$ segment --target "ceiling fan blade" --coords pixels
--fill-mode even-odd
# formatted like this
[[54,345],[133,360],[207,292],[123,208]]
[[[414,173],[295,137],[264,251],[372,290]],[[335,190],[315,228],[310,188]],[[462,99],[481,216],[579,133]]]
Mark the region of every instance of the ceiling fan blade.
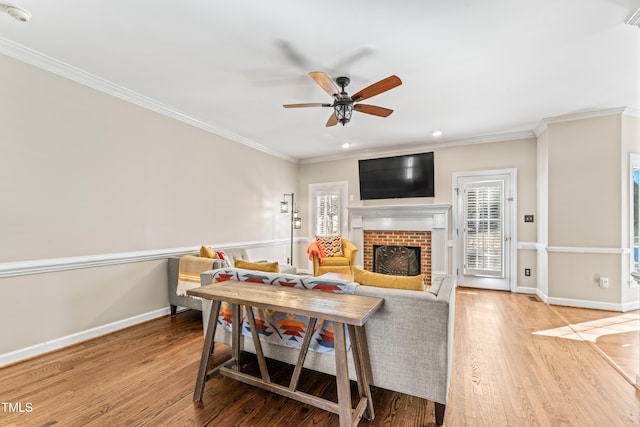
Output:
[[337,125],[338,121],[336,116],[335,113],[332,113],[328,120],[326,124],[326,127],[334,126]]
[[314,81],[320,86],[331,96],[335,98],[340,94],[340,90],[333,80],[323,72],[310,72],[309,74]]
[[369,98],[394,88],[402,84],[402,81],[396,75],[392,75],[365,88],[355,94],[351,96],[352,100],[356,102]]
[[325,103],[302,103],[300,104],[283,104],[284,109],[285,108],[292,108],[311,107],[331,107],[332,105],[333,104]]
[[365,104],[357,104],[353,106],[353,110],[359,112],[373,115],[383,117],[388,117],[394,111],[387,108],[371,105]]

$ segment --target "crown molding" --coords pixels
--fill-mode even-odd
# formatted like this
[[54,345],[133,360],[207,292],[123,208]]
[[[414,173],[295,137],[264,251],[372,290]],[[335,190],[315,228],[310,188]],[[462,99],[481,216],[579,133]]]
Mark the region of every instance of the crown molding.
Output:
[[70,80],[121,99],[144,108],[174,119],[195,127],[273,156],[281,158],[291,162],[298,163],[297,159],[272,150],[252,140],[222,128],[212,123],[206,122],[153,99],[94,75],[81,69],[70,65],[4,38],[0,37],[0,53],[63,77]]
[[378,157],[388,155],[397,155],[408,154],[438,148],[470,145],[499,142],[504,141],[512,141],[532,138],[536,138],[535,133],[531,130],[521,131],[497,134],[492,134],[460,139],[444,140],[440,140],[437,142],[424,142],[399,145],[391,147],[380,147],[379,149],[363,150],[357,152],[340,154],[302,159],[298,162],[301,164],[307,164],[356,158],[360,159]]
[[565,115],[564,115],[542,119],[534,131],[536,136],[540,136],[547,128],[551,124],[594,118],[603,117],[614,115],[627,115],[636,117],[640,117],[640,110],[632,107],[619,107],[615,108],[605,109]]

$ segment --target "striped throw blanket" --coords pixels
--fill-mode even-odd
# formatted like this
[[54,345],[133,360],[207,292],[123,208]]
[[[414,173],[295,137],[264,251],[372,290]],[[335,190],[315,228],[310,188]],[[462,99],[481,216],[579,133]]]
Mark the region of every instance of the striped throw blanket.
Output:
[[200,279],[200,273],[209,270],[213,268],[214,259],[194,256],[190,255],[187,255],[180,258],[179,265],[178,284],[176,294],[180,296],[187,296],[186,291],[201,286]]

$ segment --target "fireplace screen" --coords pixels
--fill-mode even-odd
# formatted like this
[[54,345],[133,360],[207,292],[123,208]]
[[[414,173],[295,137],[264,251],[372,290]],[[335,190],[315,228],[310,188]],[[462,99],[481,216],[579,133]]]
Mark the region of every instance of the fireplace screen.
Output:
[[374,259],[373,268],[374,272],[385,274],[403,276],[413,276],[421,273],[420,269],[421,251],[420,247],[397,246],[389,245],[373,245]]

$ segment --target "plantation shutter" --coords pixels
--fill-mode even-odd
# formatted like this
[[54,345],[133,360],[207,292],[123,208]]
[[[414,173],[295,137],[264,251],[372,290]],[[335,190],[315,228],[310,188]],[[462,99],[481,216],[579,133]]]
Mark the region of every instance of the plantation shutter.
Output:
[[317,212],[316,225],[317,223],[316,235],[327,236],[332,235],[336,235],[340,233],[340,197],[336,194],[328,194],[326,195],[318,195],[316,199]]
[[464,189],[465,211],[465,217],[464,274],[469,275],[498,277],[504,277],[504,223],[503,219],[504,203],[504,195],[503,181],[486,181],[484,182],[476,182],[467,184]]

